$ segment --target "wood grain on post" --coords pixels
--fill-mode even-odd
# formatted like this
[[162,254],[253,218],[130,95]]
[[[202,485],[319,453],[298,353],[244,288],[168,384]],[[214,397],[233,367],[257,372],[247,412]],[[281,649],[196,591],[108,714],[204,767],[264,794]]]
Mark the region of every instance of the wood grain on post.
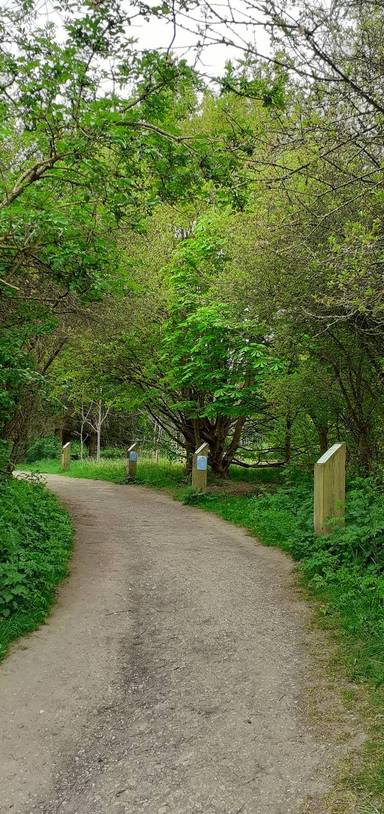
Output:
[[133,480],[136,478],[137,466],[138,455],[137,446],[137,441],[129,447],[128,452],[128,462],[127,475],[129,479]]
[[70,466],[71,456],[71,446],[70,442],[68,442],[62,447],[61,468],[63,470],[68,470]]
[[316,534],[325,534],[331,531],[335,521],[340,525],[344,525],[345,505],[345,475],[346,447],[345,443],[336,443],[322,455],[315,465],[314,474],[314,526]]
[[192,488],[198,492],[202,492],[206,491],[207,485],[208,454],[209,450],[209,446],[207,443],[203,443],[195,452],[193,456],[192,469]]

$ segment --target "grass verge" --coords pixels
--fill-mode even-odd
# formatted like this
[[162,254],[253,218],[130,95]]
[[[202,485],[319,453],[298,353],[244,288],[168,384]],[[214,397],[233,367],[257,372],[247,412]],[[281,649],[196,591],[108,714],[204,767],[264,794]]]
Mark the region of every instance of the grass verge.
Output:
[[[83,478],[108,481],[118,483],[126,483],[126,462],[120,459],[103,459],[99,462],[92,459],[72,460],[68,471],[63,472],[58,461],[52,459],[42,460],[32,464],[21,464],[19,469],[39,474],[61,474],[76,478]],[[181,486],[183,478],[183,464],[171,464],[167,461],[163,460],[156,464],[150,460],[140,459],[136,481],[140,484],[154,486],[158,488],[169,488]]]
[[37,628],[45,618],[54,599],[56,586],[65,577],[72,546],[73,530],[69,515],[59,504],[56,498],[38,482],[12,479],[0,483],[0,659],[4,657],[11,642],[20,636]]
[[[72,460],[68,471],[63,472],[59,461],[55,459],[42,459],[33,463],[22,463],[19,468],[25,471],[38,474],[62,474],[70,477],[103,480],[118,483],[126,483],[126,460],[111,458],[104,458],[98,462],[93,459],[86,458],[82,460]],[[153,459],[140,457],[137,473],[136,482],[139,484],[168,489],[180,488],[181,492],[176,491],[175,496],[183,495],[186,488],[184,466],[180,463],[170,463],[168,459],[161,459],[156,463]],[[231,482],[270,486],[281,483],[282,477],[280,470],[267,468],[263,469],[243,469],[237,466],[232,466],[229,473]]]

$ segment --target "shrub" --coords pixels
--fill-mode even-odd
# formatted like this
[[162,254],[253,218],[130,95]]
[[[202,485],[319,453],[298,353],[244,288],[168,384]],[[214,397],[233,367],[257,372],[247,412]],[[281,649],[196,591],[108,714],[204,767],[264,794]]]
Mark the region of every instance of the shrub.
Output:
[[26,463],[33,463],[41,459],[52,459],[57,458],[61,450],[61,445],[59,440],[56,436],[52,435],[50,436],[34,439],[28,446],[26,454]]
[[35,479],[34,481],[16,480],[3,481],[0,485],[0,526],[1,530],[0,551],[0,657],[5,653],[7,645],[15,637],[36,627],[45,617],[54,598],[56,585],[67,574],[67,566],[72,544],[72,526],[68,515],[55,498]]
[[108,448],[101,449],[101,459],[118,460],[123,460],[127,458],[127,449],[116,447],[112,447]]

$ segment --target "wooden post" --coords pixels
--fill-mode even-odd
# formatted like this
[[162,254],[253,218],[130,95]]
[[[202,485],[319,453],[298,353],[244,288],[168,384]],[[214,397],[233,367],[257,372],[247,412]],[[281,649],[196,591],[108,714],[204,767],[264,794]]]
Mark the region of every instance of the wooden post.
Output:
[[137,448],[137,441],[129,447],[128,452],[128,460],[127,477],[131,480],[135,480],[136,476],[138,455]]
[[65,471],[69,469],[70,468],[71,454],[71,446],[70,442],[68,442],[62,447],[61,468],[61,469]]
[[207,478],[208,456],[209,446],[207,443],[203,443],[195,452],[193,456],[192,471],[192,486],[196,491],[201,492],[206,491],[207,485]]
[[315,465],[314,476],[314,526],[316,534],[320,535],[329,533],[333,527],[333,523],[329,523],[329,519],[336,520],[339,525],[344,525],[345,501],[345,473],[346,447],[345,443],[336,443],[322,455]]

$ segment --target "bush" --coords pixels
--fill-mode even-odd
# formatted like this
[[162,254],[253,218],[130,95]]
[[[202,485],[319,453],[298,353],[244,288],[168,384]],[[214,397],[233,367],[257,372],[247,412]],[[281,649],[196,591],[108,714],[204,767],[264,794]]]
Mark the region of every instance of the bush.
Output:
[[300,569],[308,583],[315,593],[326,600],[329,607],[335,611],[346,638],[346,652],[353,678],[366,677],[376,685],[384,683],[384,500],[382,490],[373,480],[358,478],[350,482],[347,494],[345,527],[336,527],[329,535],[315,536],[312,527],[312,501],[307,499],[297,511],[297,526],[290,542],[290,552],[300,562]]
[[27,449],[26,458],[26,463],[33,463],[36,461],[43,459],[54,459],[59,456],[61,449],[61,445],[59,440],[56,436],[52,435],[46,437],[34,439],[29,445]]
[[10,480],[0,483],[0,526],[1,530],[0,553],[0,657],[4,655],[8,644],[20,634],[34,629],[45,617],[54,598],[56,584],[66,576],[73,535],[72,526],[68,515],[55,498],[37,481]]
[[115,447],[111,447],[109,448],[105,448],[101,450],[101,459],[118,460],[122,460],[127,458],[127,449]]
[[[384,572],[384,501],[382,493],[372,481],[360,478],[350,482],[347,494],[346,509],[346,527],[335,526],[331,534],[316,537],[313,532],[312,515],[312,501],[309,497],[297,509],[297,529],[296,536],[292,543],[292,554],[297,560],[307,559],[312,560],[315,556],[318,563],[316,570],[321,572],[326,569],[330,557],[333,569],[346,565],[354,568],[367,569],[379,574]],[[321,566],[321,558],[324,562]]]
[[[81,445],[79,440],[75,439],[71,439],[71,458],[75,460],[80,460],[81,456]],[[83,444],[83,459],[87,458],[89,453],[88,452],[88,448]],[[60,450],[61,452],[61,447]]]

